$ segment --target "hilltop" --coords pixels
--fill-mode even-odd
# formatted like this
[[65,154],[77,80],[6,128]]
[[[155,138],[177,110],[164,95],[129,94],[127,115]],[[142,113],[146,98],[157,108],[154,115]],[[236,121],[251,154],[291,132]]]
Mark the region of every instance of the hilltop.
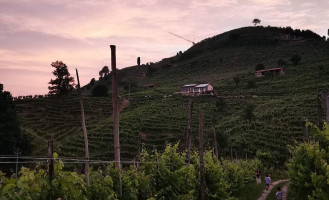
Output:
[[[182,148],[185,144],[188,103],[190,97],[182,97],[176,94],[182,85],[192,83],[209,83],[213,85],[217,95],[223,97],[211,96],[194,97],[193,128],[193,140],[197,145],[198,125],[198,113],[200,109],[205,110],[206,148],[212,149],[212,121],[215,120],[220,156],[243,158],[255,156],[257,151],[270,154],[274,157],[273,162],[282,163],[289,156],[287,145],[304,139],[304,125],[306,119],[314,123],[318,121],[318,94],[329,87],[329,81],[325,79],[329,72],[329,43],[311,31],[301,31],[288,28],[266,27],[245,27],[226,32],[199,42],[186,51],[158,62],[145,65],[128,67],[118,71],[119,91],[121,99],[129,99],[129,104],[125,104],[120,114],[120,133],[122,158],[130,160],[137,156],[139,149],[143,146],[148,149],[157,149],[161,151],[167,143],[180,142]],[[59,99],[54,97],[16,100],[19,118],[23,129],[32,139],[33,155],[44,155],[46,151],[46,140],[54,138],[56,149],[62,156],[83,157],[83,137],[80,122],[80,108],[78,96],[72,95]],[[92,85],[88,84],[84,88],[84,98],[91,158],[113,159],[113,141],[110,97],[90,97]],[[270,76],[255,78],[254,71],[255,65],[262,63],[267,68],[277,67],[279,58],[286,61],[284,76]],[[246,120],[243,116],[248,105],[254,108],[252,120]],[[300,55],[302,59],[300,64],[294,66],[289,59],[294,55]],[[110,77],[105,77],[94,84],[110,85]],[[155,83],[155,88],[142,90],[141,85]],[[234,81],[233,77],[239,77],[241,81],[237,86]],[[322,121],[324,111],[320,116]]]

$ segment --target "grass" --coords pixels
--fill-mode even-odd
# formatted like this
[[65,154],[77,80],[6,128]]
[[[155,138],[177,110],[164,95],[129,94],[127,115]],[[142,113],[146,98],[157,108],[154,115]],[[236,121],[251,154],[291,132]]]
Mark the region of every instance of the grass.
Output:
[[261,195],[264,189],[265,189],[265,185],[263,184],[257,184],[255,180],[254,182],[248,184],[242,189],[240,191],[237,195],[236,198],[240,200],[253,200],[258,199]]

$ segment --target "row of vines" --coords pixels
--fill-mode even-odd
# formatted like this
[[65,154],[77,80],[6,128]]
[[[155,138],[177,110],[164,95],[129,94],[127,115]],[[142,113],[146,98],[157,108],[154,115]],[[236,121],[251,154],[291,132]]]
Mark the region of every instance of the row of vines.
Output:
[[[198,152],[194,152],[191,158],[191,165],[185,163],[186,154],[178,151],[178,144],[172,146],[168,145],[162,155],[155,151],[151,152],[143,151],[141,155],[141,161],[139,166],[127,166],[120,172],[111,165],[94,167],[90,171],[90,185],[87,186],[84,181],[84,175],[74,171],[65,171],[63,162],[58,159],[55,152],[55,174],[54,178],[50,183],[47,171],[47,166],[38,165],[33,169],[23,168],[20,170],[18,178],[12,177],[6,177],[6,175],[0,172],[0,200],[15,199],[19,200],[22,199],[68,199],[72,200],[79,199],[130,199],[199,199],[200,183]],[[240,189],[253,180],[255,170],[261,165],[259,160],[240,161],[230,162],[232,161],[214,159],[211,151],[207,151],[204,158],[206,187],[206,195],[207,199],[236,199],[235,196]]]

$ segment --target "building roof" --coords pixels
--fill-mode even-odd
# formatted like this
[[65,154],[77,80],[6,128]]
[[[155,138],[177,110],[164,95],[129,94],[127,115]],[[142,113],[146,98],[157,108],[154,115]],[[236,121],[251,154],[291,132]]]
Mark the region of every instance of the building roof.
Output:
[[195,87],[200,88],[206,87],[210,84],[200,84]]
[[197,85],[195,84],[189,84],[182,86],[183,87],[193,87]]
[[273,68],[260,70],[254,71],[257,72],[262,72],[269,71],[280,70],[284,68],[282,67],[278,68]]

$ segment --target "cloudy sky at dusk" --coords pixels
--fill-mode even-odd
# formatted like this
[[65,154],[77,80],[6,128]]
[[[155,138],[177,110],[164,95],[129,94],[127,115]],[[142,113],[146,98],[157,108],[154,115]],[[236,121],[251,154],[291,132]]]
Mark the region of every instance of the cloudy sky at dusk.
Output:
[[61,60],[69,66],[69,70],[74,76],[74,68],[78,68],[82,85],[87,84],[92,77],[98,79],[98,73],[104,65],[110,66],[110,44],[117,45],[117,67],[122,68],[136,64],[136,58],[140,55],[142,63],[159,61],[163,58],[174,55],[179,51],[184,51],[189,48],[191,44],[168,33],[172,32],[197,42],[205,38],[237,28],[252,25],[251,21],[255,18],[261,19],[261,25],[282,26],[288,26],[301,29],[310,29],[322,36],[327,34],[329,26],[329,0],[182,0],[26,0],[0,0],[0,83],[4,84],[4,89],[10,91],[15,96],[33,94],[47,94],[49,80],[53,78],[51,62]]

